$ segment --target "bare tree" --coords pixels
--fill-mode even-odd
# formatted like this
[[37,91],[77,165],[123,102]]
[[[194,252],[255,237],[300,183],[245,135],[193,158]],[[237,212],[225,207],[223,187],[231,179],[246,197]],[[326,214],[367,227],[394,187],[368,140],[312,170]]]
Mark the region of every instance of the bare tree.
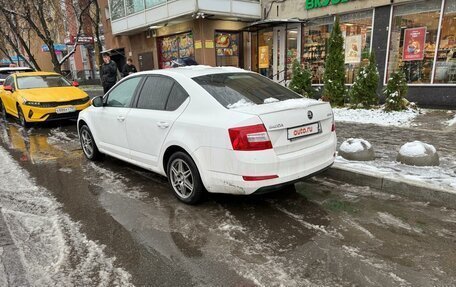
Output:
[[[64,62],[74,54],[79,44],[79,38],[83,29],[84,21],[89,13],[90,9],[97,1],[95,0],[76,0],[68,1],[56,0],[52,1],[46,0],[19,0],[13,1],[1,0],[0,11],[8,18],[9,15],[13,15],[28,25],[28,26],[44,43],[48,47],[51,59],[55,72],[61,73],[61,67]],[[70,14],[75,21],[77,26],[77,33],[75,37],[75,43],[72,50],[59,61],[57,53],[54,43],[57,43],[62,33],[60,33],[63,26],[64,18]],[[25,47],[31,47],[26,43],[20,43]],[[63,7],[67,11],[62,11]],[[7,24],[12,27],[11,23]]]

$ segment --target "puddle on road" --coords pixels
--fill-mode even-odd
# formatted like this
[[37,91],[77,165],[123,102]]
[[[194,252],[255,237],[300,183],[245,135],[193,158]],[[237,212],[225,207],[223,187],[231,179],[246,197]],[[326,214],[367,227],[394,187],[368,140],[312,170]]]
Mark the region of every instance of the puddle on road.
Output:
[[15,125],[8,125],[7,129],[0,127],[1,140],[23,167],[27,169],[39,184],[50,190],[73,220],[81,223],[81,228],[88,237],[106,246],[106,254],[117,257],[118,262],[131,273],[135,284],[147,284],[193,286],[353,286],[420,286],[452,284],[456,279],[456,214],[454,210],[440,208],[379,192],[363,187],[355,187],[323,179],[319,179],[300,184],[296,188],[261,197],[211,195],[200,206],[187,206],[180,203],[173,196],[164,178],[108,157],[101,163],[88,163],[82,156],[74,126],[39,128],[27,131]]

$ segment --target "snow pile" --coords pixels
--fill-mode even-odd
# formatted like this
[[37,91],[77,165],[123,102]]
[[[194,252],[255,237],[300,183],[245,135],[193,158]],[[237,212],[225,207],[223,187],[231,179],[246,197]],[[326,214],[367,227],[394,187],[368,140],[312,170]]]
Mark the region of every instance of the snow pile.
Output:
[[376,110],[357,109],[339,108],[333,109],[336,122],[348,122],[368,124],[374,124],[384,126],[397,126],[406,127],[410,126],[411,122],[418,116],[418,112],[412,110],[408,110],[397,112],[396,111],[390,112],[386,112],[380,109]]
[[264,100],[264,104],[268,104],[272,103],[279,102],[279,100],[275,98],[271,98],[273,97],[269,98],[268,98]]
[[456,125],[456,115],[454,118],[446,122],[448,125],[448,126],[452,127],[450,126]]
[[245,107],[248,107],[256,105],[256,104],[250,101],[244,100],[246,99],[242,99],[237,102],[233,104],[228,105],[228,109],[237,109]]
[[419,141],[415,141],[413,142],[407,143],[403,145],[400,149],[399,154],[403,156],[410,157],[420,157],[427,156],[431,154],[435,154],[437,152],[434,146],[433,146]]
[[123,269],[114,266],[115,258],[107,257],[104,252],[104,247],[89,239],[81,232],[79,224],[73,222],[69,216],[61,211],[61,206],[46,190],[37,186],[30,177],[10,156],[4,149],[0,148],[0,201],[2,205],[2,211],[25,270],[28,281],[34,286],[133,286],[130,282],[131,275]]
[[372,145],[367,141],[363,139],[355,139],[351,138],[341,144],[340,148],[340,152],[341,151],[348,153],[354,153],[363,151],[367,149],[371,149]]

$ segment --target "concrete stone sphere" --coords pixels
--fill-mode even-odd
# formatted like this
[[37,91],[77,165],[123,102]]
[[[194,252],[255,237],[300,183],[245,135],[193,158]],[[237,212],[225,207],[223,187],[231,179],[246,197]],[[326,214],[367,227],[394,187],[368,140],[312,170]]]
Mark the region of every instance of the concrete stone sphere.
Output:
[[363,139],[358,139],[350,138],[342,143],[339,149],[339,155],[348,160],[357,161],[371,161],[375,159],[375,153],[373,148],[371,144],[367,141]]
[[407,165],[416,166],[439,166],[440,162],[438,153],[434,146],[418,141],[413,141],[415,142],[410,142],[403,145],[400,149],[397,157],[397,161]]

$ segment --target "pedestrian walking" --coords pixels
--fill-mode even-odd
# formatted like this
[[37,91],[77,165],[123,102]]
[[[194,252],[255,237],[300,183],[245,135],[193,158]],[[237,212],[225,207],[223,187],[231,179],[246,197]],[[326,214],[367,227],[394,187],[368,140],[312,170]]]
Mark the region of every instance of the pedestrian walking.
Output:
[[133,63],[132,59],[128,57],[127,62],[124,66],[122,70],[122,75],[123,77],[127,77],[127,76],[137,72],[137,70]]
[[111,60],[110,54],[109,52],[105,52],[104,54],[103,52],[103,63],[101,66],[100,71],[101,83],[103,87],[104,93],[105,94],[115,85],[117,81],[118,71],[117,66],[115,62]]

